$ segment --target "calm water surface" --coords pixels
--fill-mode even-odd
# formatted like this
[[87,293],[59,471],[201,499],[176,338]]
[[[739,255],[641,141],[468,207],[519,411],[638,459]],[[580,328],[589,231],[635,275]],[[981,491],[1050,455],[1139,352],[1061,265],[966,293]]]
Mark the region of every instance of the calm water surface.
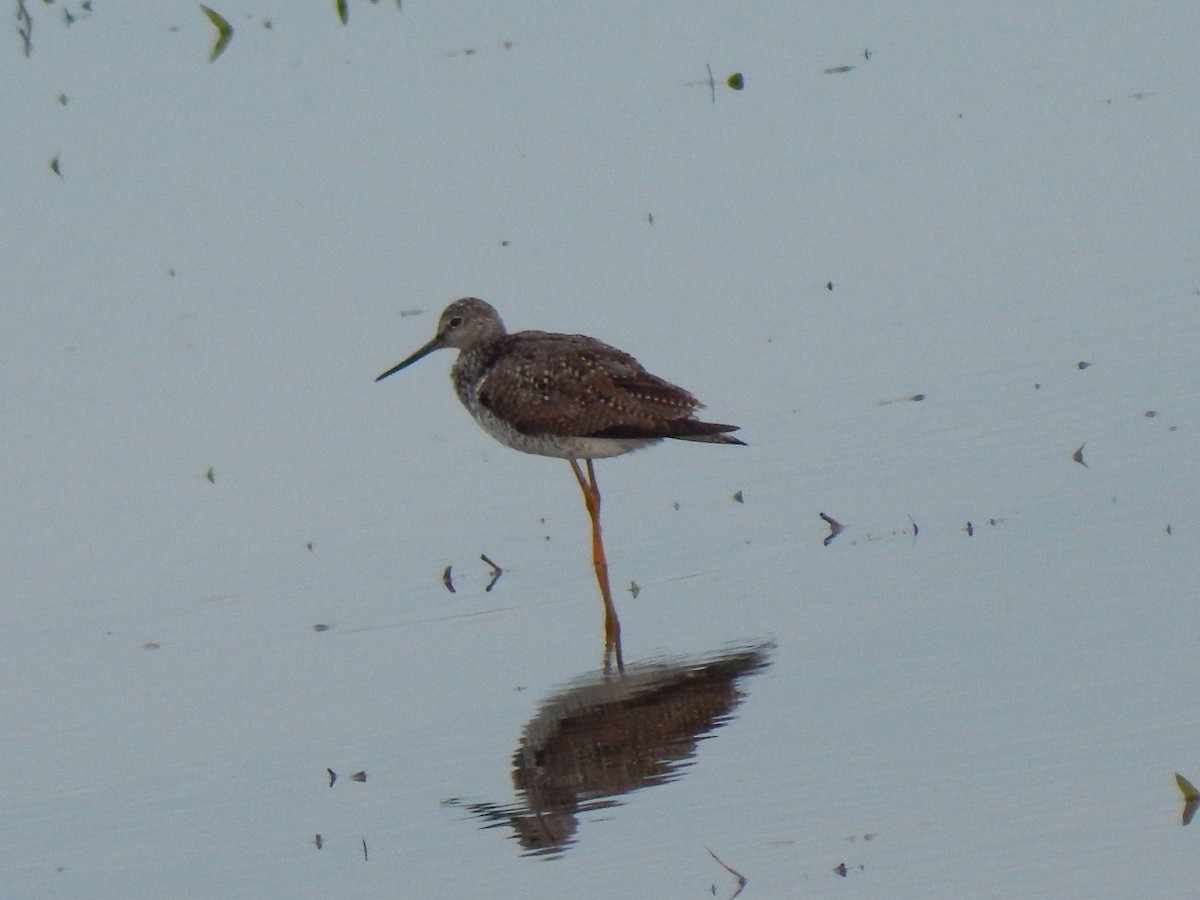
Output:
[[[744,897],[1177,897],[1200,879],[1195,826],[1183,827],[1175,771],[1200,780],[1198,660],[1200,289],[1195,267],[1194,140],[1200,121],[1195,9],[1184,4],[1016,15],[935,4],[920,17],[839,7],[575,12],[450,10],[353,4],[346,28],[326,8],[271,16],[229,7],[236,36],[210,65],[211,24],[192,6],[130,19],[99,9],[68,27],[38,4],[32,55],[0,54],[17,139],[0,149],[11,231],[3,246],[0,701],[5,739],[3,894],[16,897],[731,897],[745,875]],[[456,404],[438,357],[381,385],[370,379],[431,334],[438,309],[464,293],[490,299],[512,327],[594,333],[701,396],[715,420],[740,423],[747,448],[669,445],[598,464],[608,553],[624,630],[625,676],[607,674],[585,514],[568,466],[492,443]],[[731,71],[745,72],[744,92],[722,87]],[[832,542],[822,512],[847,526]]]

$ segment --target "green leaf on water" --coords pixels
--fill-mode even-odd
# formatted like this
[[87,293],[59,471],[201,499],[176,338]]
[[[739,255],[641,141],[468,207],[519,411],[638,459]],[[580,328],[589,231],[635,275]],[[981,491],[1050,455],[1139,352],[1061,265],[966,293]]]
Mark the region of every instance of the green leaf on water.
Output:
[[199,6],[217,30],[217,38],[210,53],[210,62],[215,61],[224,51],[232,38],[234,29],[224,17],[209,7],[202,4]]
[[341,22],[344,26],[348,24],[348,7],[347,0],[336,0],[336,6],[337,14]]
[[1200,791],[1186,778],[1179,773],[1175,773],[1175,779],[1183,795],[1185,803],[1181,818],[1182,825],[1187,826],[1192,820],[1200,804]]
[[726,83],[731,89],[739,91],[743,90],[744,86],[744,79],[743,74],[739,72],[735,72],[729,76]]

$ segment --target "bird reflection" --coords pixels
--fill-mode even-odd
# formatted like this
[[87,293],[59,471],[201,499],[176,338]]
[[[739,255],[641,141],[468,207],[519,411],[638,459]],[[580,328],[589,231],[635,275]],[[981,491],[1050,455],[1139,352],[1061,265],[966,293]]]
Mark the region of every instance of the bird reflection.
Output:
[[770,643],[693,660],[627,666],[623,674],[589,675],[576,680],[565,691],[547,700],[526,727],[511,764],[518,801],[507,805],[453,801],[486,822],[488,828],[509,827],[527,855],[559,854],[574,841],[581,814],[618,806],[618,796],[678,778],[695,755],[698,742],[726,723],[744,695],[736,681],[767,666]]

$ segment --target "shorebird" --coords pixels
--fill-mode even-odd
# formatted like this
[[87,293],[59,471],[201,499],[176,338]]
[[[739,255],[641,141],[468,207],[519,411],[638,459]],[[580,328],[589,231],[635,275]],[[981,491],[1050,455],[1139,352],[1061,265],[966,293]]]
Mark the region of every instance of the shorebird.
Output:
[[[700,421],[695,412],[704,406],[687,390],[648,373],[633,356],[589,336],[531,331],[508,333],[496,309],[477,297],[454,300],[441,314],[434,338],[374,380],[383,380],[440,348],[458,349],[459,353],[450,374],[458,398],[481,427],[500,443],[522,452],[569,460],[592,523],[593,565],[604,603],[607,648],[619,650],[619,622],[611,595],[600,527],[600,496],[592,460],[617,456],[660,442],[664,438],[728,445],[745,445],[729,435],[737,426]],[[586,462],[586,478],[578,461]]]

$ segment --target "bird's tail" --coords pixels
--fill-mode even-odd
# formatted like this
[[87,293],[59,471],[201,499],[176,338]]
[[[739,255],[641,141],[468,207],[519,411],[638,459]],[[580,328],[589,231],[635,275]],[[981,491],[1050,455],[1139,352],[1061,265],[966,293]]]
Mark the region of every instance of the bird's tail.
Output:
[[704,422],[693,419],[669,419],[652,422],[644,425],[622,425],[608,428],[589,434],[588,437],[659,440],[664,438],[731,445],[746,445],[741,440],[728,436],[727,432],[738,431],[738,426]]
[[681,433],[672,434],[668,437],[680,440],[730,445],[739,445],[746,446],[745,442],[729,435],[728,432],[740,430],[738,426],[694,421],[686,421],[687,429],[681,429]]

